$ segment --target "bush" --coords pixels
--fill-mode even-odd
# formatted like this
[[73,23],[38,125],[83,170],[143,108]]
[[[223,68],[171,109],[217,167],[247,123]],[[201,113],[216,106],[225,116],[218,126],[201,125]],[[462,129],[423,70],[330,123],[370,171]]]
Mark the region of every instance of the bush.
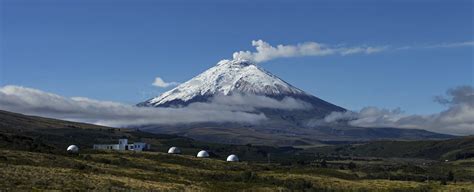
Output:
[[350,162],[348,165],[348,168],[352,170],[356,168],[356,164],[354,162]]
[[81,163],[77,163],[76,165],[75,163],[73,167],[76,169],[81,170],[85,170],[91,167],[88,167],[90,166]]
[[257,176],[255,172],[249,171],[245,171],[241,173],[241,178],[243,182],[250,182],[256,180]]
[[85,160],[92,160],[92,157],[89,155],[85,155],[81,157]]
[[454,179],[454,173],[451,171],[449,171],[447,177],[447,181],[453,181]]
[[328,167],[327,164],[326,160],[322,160],[320,164],[321,164],[321,167],[326,168]]
[[447,185],[447,183],[446,179],[442,179],[440,182],[441,185]]
[[283,184],[285,187],[291,190],[303,191],[307,189],[311,189],[313,186],[313,184],[309,181],[302,179],[295,179],[291,180],[285,180]]

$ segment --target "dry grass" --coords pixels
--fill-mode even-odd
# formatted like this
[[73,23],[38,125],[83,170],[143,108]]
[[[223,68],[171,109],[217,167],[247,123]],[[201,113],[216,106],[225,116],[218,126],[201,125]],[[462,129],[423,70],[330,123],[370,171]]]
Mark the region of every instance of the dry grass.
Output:
[[152,152],[135,153],[131,152],[92,152],[74,156],[68,155],[40,153],[0,149],[0,188],[8,191],[27,190],[110,190],[114,191],[129,190],[162,191],[225,191],[233,189],[252,191],[283,191],[287,190],[326,191],[461,191],[472,191],[474,184],[466,182],[451,183],[444,185],[435,182],[431,183],[374,179],[346,179],[347,175],[353,174],[346,170],[322,169],[312,172],[302,167],[287,169],[272,165],[241,163],[229,163],[221,160],[209,159],[199,159],[191,156],[181,155],[174,155]]

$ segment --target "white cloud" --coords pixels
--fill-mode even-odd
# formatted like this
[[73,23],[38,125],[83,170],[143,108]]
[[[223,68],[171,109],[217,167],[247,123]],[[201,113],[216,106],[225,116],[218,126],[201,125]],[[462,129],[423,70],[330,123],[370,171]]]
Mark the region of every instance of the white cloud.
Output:
[[467,41],[463,42],[447,43],[438,44],[434,45],[425,46],[425,48],[450,48],[463,47],[474,46],[474,41]]
[[154,86],[164,88],[171,86],[177,85],[180,83],[176,82],[166,82],[160,77],[156,77],[153,83],[151,84]]
[[[221,96],[216,97],[207,102],[198,102],[182,108],[159,108],[137,107],[109,101],[100,101],[82,97],[74,97],[68,98],[39,90],[11,85],[0,87],[0,109],[4,110],[33,115],[112,126],[126,127],[131,126],[154,124],[178,124],[212,122],[235,122],[257,124],[267,119],[264,114],[255,112],[257,108],[268,108],[293,110],[297,109],[302,110],[308,109],[309,104],[289,97],[279,100],[261,96],[243,95]],[[350,111],[344,112],[334,112],[324,118],[311,121],[309,125],[314,126],[324,124],[331,124],[346,121],[349,125],[363,127],[387,127],[423,129],[443,133],[462,135],[474,135],[474,88],[469,86],[462,86],[447,91],[448,97],[442,96],[435,97],[435,101],[449,107],[442,112],[429,115],[406,115],[399,109],[392,110],[369,107],[364,108],[357,112]]]
[[430,49],[449,48],[453,48],[470,47],[474,46],[474,41],[465,41],[463,42],[459,42],[443,43],[427,45],[410,45],[399,47],[393,50],[411,50]]
[[155,108],[137,107],[109,101],[100,101],[87,98],[79,97],[66,98],[58,95],[34,89],[10,85],[8,86],[0,87],[0,109],[10,111],[33,115],[77,121],[112,126],[127,126],[153,124],[173,124],[188,123],[211,122],[233,122],[256,123],[266,119],[265,114],[260,114],[241,111],[221,110],[217,108],[209,109],[195,107],[191,108]]
[[390,110],[373,107],[366,107],[357,112],[350,111],[344,112],[334,112],[327,116],[322,120],[313,120],[308,124],[312,126],[319,125],[326,123],[347,122],[352,126],[369,127],[387,127],[423,129],[436,132],[460,135],[474,135],[474,88],[469,86],[461,86],[447,91],[448,98],[439,96],[435,98],[437,102],[448,105],[448,109],[441,112],[429,115],[405,115],[400,109]]
[[290,98],[285,98],[280,101],[262,96],[246,96],[242,95],[224,96],[215,97],[208,102],[202,102],[194,103],[186,107],[176,108],[162,108],[140,107],[132,106],[110,101],[100,101],[82,97],[75,97],[67,98],[54,94],[35,89],[9,85],[9,86],[0,87],[0,109],[14,112],[82,122],[111,126],[127,127],[131,126],[155,124],[178,124],[212,122],[235,122],[256,124],[267,119],[263,113],[257,113],[256,108],[297,109],[307,109],[308,104],[302,101]]
[[267,61],[278,58],[300,57],[305,56],[323,56],[337,54],[343,55],[358,54],[370,54],[382,51],[388,48],[384,46],[382,47],[360,46],[350,47],[332,46],[320,43],[314,42],[307,42],[294,45],[281,45],[273,46],[268,43],[261,40],[252,41],[252,46],[256,47],[256,52],[246,51],[241,51],[233,53],[233,58],[239,60],[237,59],[249,60],[258,63]]
[[395,51],[400,50],[426,49],[441,48],[474,47],[474,41],[435,44],[431,45],[417,46],[412,45],[397,47],[387,45],[381,46],[365,46],[367,45],[355,46],[329,45],[316,42],[307,42],[294,45],[281,45],[274,46],[262,40],[254,40],[251,45],[255,47],[256,51],[239,51],[233,53],[233,59],[238,60],[248,60],[257,63],[268,61],[273,59],[284,58],[310,56],[342,55],[343,56],[354,54],[371,54],[391,50]]
[[199,102],[190,104],[187,108],[206,109],[222,109],[234,111],[246,111],[250,112],[255,111],[259,108],[281,109],[290,110],[307,110],[313,107],[312,105],[306,102],[289,97],[286,97],[281,100],[278,100],[264,96],[235,94],[228,96],[216,96],[210,99],[210,102],[204,103]]

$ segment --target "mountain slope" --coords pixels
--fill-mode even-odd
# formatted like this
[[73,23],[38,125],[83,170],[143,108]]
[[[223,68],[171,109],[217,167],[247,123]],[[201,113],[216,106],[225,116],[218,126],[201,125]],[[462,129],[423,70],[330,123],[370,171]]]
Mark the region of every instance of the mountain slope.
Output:
[[213,67],[159,96],[138,104],[143,107],[184,107],[199,102],[213,103],[213,99],[223,97],[230,98],[235,95],[248,95],[241,102],[246,104],[259,103],[252,97],[247,97],[249,95],[269,98],[288,106],[284,101],[289,98],[306,107],[293,109],[273,107],[256,107],[252,112],[265,114],[268,120],[255,124],[231,123],[216,123],[212,122],[195,124],[179,125],[149,125],[140,127],[147,131],[158,133],[176,134],[201,140],[208,140],[225,143],[244,144],[248,143],[259,144],[284,145],[317,144],[321,141],[358,141],[392,139],[412,140],[421,139],[440,139],[451,138],[451,136],[420,130],[385,128],[370,128],[354,127],[344,123],[333,125],[322,125],[315,127],[307,127],[309,121],[323,118],[333,112],[347,111],[345,109],[320,99],[297,88],[258,66],[245,60],[223,60]]
[[300,150],[290,147],[280,148],[268,146],[256,146],[230,145],[197,141],[189,138],[172,135],[147,133],[137,129],[115,128],[95,125],[34,116],[31,116],[0,110],[0,148],[12,150],[22,150],[38,152],[57,153],[64,153],[66,148],[72,144],[76,144],[82,150],[90,150],[95,143],[117,143],[119,138],[128,138],[130,142],[135,142],[142,141],[151,144],[151,151],[157,151],[166,152],[172,146],[178,146],[184,154],[195,154],[200,150],[205,149],[209,151],[213,157],[220,158],[224,158],[230,153],[237,153],[240,157],[250,161],[266,161],[266,157],[261,153],[284,154],[290,153],[292,154]]
[[455,160],[473,158],[474,156],[474,136],[466,136],[453,139],[443,140],[404,141],[377,141],[369,142],[364,144],[348,145],[328,146],[310,149],[305,150],[308,152],[310,151],[315,153],[334,154],[345,156],[349,156],[354,155],[359,156],[382,157],[416,158],[439,160]]
[[156,97],[137,105],[142,106],[165,107],[174,106],[185,106],[194,102],[203,102],[208,101],[210,97],[219,96],[227,96],[235,94],[252,95],[257,95],[264,96],[280,100],[286,97],[289,97],[303,101],[313,106],[312,115],[320,116],[325,115],[333,111],[345,111],[345,109],[317,98],[293,86],[274,75],[257,66],[254,64],[244,60],[223,60],[213,67],[184,83]]

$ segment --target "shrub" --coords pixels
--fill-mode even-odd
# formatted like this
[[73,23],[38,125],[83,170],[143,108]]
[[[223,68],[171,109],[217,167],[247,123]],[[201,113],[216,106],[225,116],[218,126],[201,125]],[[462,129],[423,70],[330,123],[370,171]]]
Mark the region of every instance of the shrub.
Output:
[[321,167],[326,168],[328,167],[327,164],[326,160],[322,160],[320,164],[321,164]]
[[313,186],[311,182],[303,179],[293,179],[291,180],[285,180],[283,184],[285,187],[291,190],[303,191],[307,189],[311,189]]
[[449,171],[447,177],[447,181],[453,181],[454,179],[454,173],[451,171]]
[[254,181],[257,177],[256,173],[251,171],[245,171],[241,173],[241,178],[243,182],[249,182]]
[[85,170],[91,167],[89,167],[89,166],[82,163],[76,163],[75,165],[74,163],[74,168],[80,170]]
[[92,157],[89,155],[85,155],[81,157],[85,160],[92,160]]
[[356,164],[354,162],[350,162],[348,165],[348,168],[352,170],[356,168]]

